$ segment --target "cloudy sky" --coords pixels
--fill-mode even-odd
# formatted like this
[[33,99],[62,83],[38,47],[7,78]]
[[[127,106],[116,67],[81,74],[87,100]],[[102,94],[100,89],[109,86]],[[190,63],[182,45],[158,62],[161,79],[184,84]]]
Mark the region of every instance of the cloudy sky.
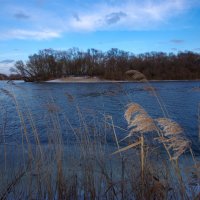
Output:
[[107,50],[113,47],[128,51],[132,51],[136,54],[151,51],[177,52],[187,50],[198,52],[200,53],[200,0],[95,0],[0,0],[0,25],[1,29],[0,34],[0,73],[7,73],[16,60],[26,60],[30,54],[36,53],[38,50],[46,48],[62,49],[67,49],[73,47],[77,47],[83,50],[90,48],[96,48],[102,50]]

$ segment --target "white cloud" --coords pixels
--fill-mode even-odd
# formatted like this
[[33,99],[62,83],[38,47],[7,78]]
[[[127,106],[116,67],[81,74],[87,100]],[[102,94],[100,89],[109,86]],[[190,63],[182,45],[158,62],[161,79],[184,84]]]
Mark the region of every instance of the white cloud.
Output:
[[[87,31],[118,30],[153,30],[162,27],[164,27],[169,24],[171,19],[185,13],[197,3],[197,0],[142,0],[103,0],[95,1],[87,0],[83,1],[78,0],[69,2],[67,1],[49,2],[46,9],[37,6],[33,7],[25,5],[23,6],[15,5],[7,6],[4,12],[6,16],[15,16],[14,19],[9,18],[9,20],[13,20],[14,26],[6,27],[6,22],[0,33],[0,39],[9,39],[13,38],[18,39],[28,39],[43,40],[61,37],[62,33],[78,31],[78,32]],[[20,20],[16,18],[16,13],[18,13],[17,17],[21,19],[26,17],[26,20]]]
[[196,51],[200,51],[200,48],[195,48],[192,50]]
[[10,72],[10,68],[14,67],[14,62],[10,63],[0,63],[0,73],[7,74],[11,73]]
[[[182,13],[186,11],[192,6],[191,3],[197,0],[193,0],[189,3],[185,0],[148,0],[142,1],[134,0],[130,1],[130,0],[124,1],[116,1],[116,4],[112,0],[112,4],[103,2],[105,3],[91,5],[90,10],[82,10],[78,12],[79,19],[78,21],[71,17],[69,25],[72,29],[89,31],[94,30],[108,30],[112,29],[135,30],[142,30],[146,29],[150,30],[162,25],[167,24],[170,19],[177,16]],[[113,16],[111,15],[115,14],[115,19],[113,17],[112,23],[107,23],[108,19],[108,16]],[[116,15],[118,13],[123,13],[124,16]]]
[[3,59],[5,60],[1,60],[0,63],[1,64],[6,64],[13,63],[15,61],[11,59]]
[[61,36],[60,32],[49,30],[34,31],[19,29],[13,29],[15,30],[10,30],[5,33],[0,33],[0,36],[6,39],[27,39],[44,40],[53,38],[57,38]]

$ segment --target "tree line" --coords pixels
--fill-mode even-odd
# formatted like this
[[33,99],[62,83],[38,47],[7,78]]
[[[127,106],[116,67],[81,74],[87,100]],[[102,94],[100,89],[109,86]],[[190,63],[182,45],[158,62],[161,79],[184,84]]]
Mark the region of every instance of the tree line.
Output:
[[64,76],[97,76],[104,79],[117,80],[126,80],[127,78],[126,72],[129,70],[137,70],[144,74],[148,80],[167,80],[200,79],[200,54],[189,51],[181,52],[176,54],[172,53],[154,52],[145,53],[136,55],[130,52],[125,51],[113,48],[105,52],[95,49],[89,49],[86,51],[82,51],[77,48],[72,48],[65,51],[61,51],[50,49],[41,50],[37,53],[29,56],[26,62],[20,60],[15,63],[15,67],[10,70],[18,74],[26,81],[39,81],[60,78]]
[[21,80],[22,78],[20,74],[12,74],[8,75],[1,73],[0,74],[0,80]]

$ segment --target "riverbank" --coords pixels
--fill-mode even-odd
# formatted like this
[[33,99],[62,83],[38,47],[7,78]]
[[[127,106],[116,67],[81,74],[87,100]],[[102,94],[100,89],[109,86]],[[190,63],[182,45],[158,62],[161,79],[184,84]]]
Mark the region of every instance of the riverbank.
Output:
[[[143,83],[124,84],[120,88],[118,83],[43,83],[6,84],[2,82],[0,86],[1,98],[1,115],[2,133],[0,139],[0,199],[91,199],[163,199],[166,195],[166,199],[197,199],[200,191],[198,179],[199,153],[198,126],[196,125],[199,100],[199,93],[191,91],[199,86],[199,82],[194,83],[157,82],[155,88],[163,99],[162,103],[167,109],[171,118],[167,120],[169,129],[173,131],[172,140],[177,137],[175,130],[180,131],[179,125],[174,128],[175,122],[170,120],[176,119],[184,129],[184,141],[190,140],[195,154],[195,161],[192,154],[190,155],[188,149],[176,162],[170,159],[157,132],[144,132],[144,144],[139,131],[132,137],[124,139],[136,128],[150,127],[149,124],[162,120],[164,113],[155,100],[152,92],[146,92],[149,88]],[[125,117],[130,110],[130,120],[138,125],[130,128]],[[172,157],[180,145],[182,153],[184,142],[177,142],[176,150],[170,149]],[[127,108],[127,104],[135,106],[135,111]],[[112,154],[120,149],[120,153]],[[133,148],[135,144],[139,145]],[[180,134],[177,139],[181,138]]]
[[68,77],[56,79],[50,80],[45,82],[54,83],[64,83],[64,82],[68,83],[72,83],[76,82],[81,83],[91,83],[95,82],[93,83],[108,82],[128,82],[130,81],[120,80],[110,80],[102,79],[98,77],[83,76],[79,76],[73,77],[75,76],[70,76]]
[[[110,80],[102,79],[98,77],[82,76],[68,76],[70,77],[60,78],[58,79],[54,79],[46,81],[44,82],[53,83],[77,83],[75,82],[80,83],[105,83],[110,82],[110,83],[114,82],[118,83],[135,82],[139,82],[135,80]],[[183,82],[192,81],[200,81],[200,80],[148,80],[151,82],[175,82],[179,81]]]

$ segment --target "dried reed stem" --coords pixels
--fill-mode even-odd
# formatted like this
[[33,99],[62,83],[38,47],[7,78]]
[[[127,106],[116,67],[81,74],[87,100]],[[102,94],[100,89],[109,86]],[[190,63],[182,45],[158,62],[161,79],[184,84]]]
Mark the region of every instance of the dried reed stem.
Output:
[[118,153],[126,151],[131,148],[136,147],[136,146],[141,145],[141,140],[139,140],[139,141],[131,144],[127,146],[116,151],[111,154],[112,155],[114,155]]
[[200,142],[200,102],[198,105],[198,136]]
[[141,176],[142,186],[144,183],[144,163],[145,159],[144,146],[144,139],[143,134],[140,138],[141,144]]

